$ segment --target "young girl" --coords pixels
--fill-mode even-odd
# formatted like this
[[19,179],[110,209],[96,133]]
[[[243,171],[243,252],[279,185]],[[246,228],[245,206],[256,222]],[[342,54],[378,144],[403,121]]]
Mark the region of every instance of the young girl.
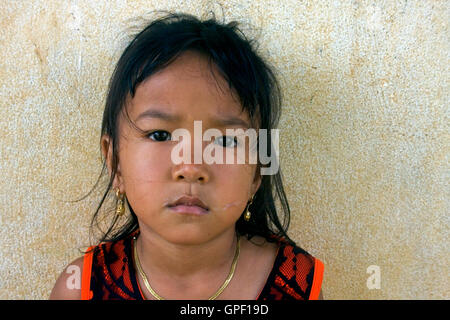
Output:
[[[225,129],[267,129],[269,147],[271,143],[271,129],[277,125],[280,116],[281,96],[276,78],[268,66],[255,52],[251,42],[245,38],[234,23],[222,24],[212,19],[203,22],[187,14],[172,14],[151,23],[133,39],[120,58],[110,82],[102,126],[101,147],[110,179],[109,184],[92,222],[96,224],[99,210],[110,191],[117,196],[117,205],[111,225],[99,244],[88,249],[84,256],[73,261],[59,277],[51,294],[51,299],[271,299],[319,299],[324,265],[295,244],[288,236],[289,210],[279,171],[272,175],[260,175],[261,162],[249,163],[247,154],[245,163],[174,162],[172,150],[177,143],[171,136],[175,129],[182,128],[194,136],[194,121],[201,121],[203,130],[214,128],[225,134]],[[237,152],[236,138],[224,136],[214,140],[214,145]],[[81,286],[69,285],[74,269],[80,268]],[[283,216],[278,213],[275,204],[274,190],[280,200]],[[182,139],[183,145],[191,148],[188,139]]]

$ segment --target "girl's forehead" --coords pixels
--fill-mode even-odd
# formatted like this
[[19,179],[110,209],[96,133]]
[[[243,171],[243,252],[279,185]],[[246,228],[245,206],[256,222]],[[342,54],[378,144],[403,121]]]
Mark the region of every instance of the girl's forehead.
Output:
[[162,108],[167,111],[176,112],[184,111],[189,112],[201,111],[210,112],[221,115],[234,115],[249,119],[247,115],[243,110],[236,92],[232,89],[214,64],[209,62],[208,58],[196,52],[188,51],[181,55],[169,65],[163,69],[150,76],[137,87],[134,97],[130,100],[128,112],[135,116],[147,109],[156,108]]

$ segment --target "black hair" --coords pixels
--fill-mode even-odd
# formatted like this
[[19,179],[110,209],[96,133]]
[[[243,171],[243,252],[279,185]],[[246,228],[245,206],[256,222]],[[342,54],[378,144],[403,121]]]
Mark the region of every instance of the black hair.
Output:
[[[133,97],[138,86],[151,75],[167,66],[185,51],[193,50],[206,56],[217,68],[230,87],[237,93],[243,111],[248,112],[250,119],[261,129],[267,129],[268,139],[267,145],[271,147],[271,129],[278,125],[282,101],[280,87],[273,70],[256,52],[254,40],[248,40],[239,28],[237,22],[223,23],[219,22],[213,17],[203,21],[192,15],[180,13],[170,13],[163,17],[154,20],[138,33],[125,49],[116,66],[109,83],[102,123],[101,136],[108,135],[112,141],[112,169],[107,187],[91,221],[91,229],[98,224],[100,210],[111,191],[118,164],[118,116],[126,104],[127,97]],[[275,175],[263,175],[261,183],[249,208],[252,214],[250,221],[245,221],[242,214],[236,224],[236,232],[251,239],[255,235],[264,237],[267,241],[274,242],[276,237],[281,237],[290,243],[295,243],[287,234],[290,218],[290,211],[282,180],[281,169]],[[138,229],[138,220],[129,203],[130,214],[125,222],[120,224],[118,218],[115,214],[107,230],[102,232],[100,241],[113,241],[121,239]],[[281,205],[281,216],[277,211],[275,202],[277,196]],[[100,177],[106,172],[106,159],[104,159]],[[257,173],[262,166],[258,160]]]

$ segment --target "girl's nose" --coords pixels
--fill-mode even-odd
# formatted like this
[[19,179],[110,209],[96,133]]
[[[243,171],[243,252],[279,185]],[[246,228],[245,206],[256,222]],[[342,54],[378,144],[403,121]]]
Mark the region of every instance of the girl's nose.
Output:
[[176,181],[182,181],[190,183],[205,183],[209,181],[209,175],[206,169],[204,164],[181,164],[174,167],[173,174],[173,179]]

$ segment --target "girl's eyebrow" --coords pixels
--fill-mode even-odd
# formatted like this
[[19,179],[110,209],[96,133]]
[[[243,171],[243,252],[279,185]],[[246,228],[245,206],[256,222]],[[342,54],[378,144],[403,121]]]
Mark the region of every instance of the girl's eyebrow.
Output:
[[[164,111],[152,109],[148,109],[142,113],[136,118],[136,122],[144,118],[155,118],[171,122],[176,122],[182,120],[180,116],[164,112]],[[220,127],[233,126],[237,126],[242,127],[247,129],[251,127],[246,121],[240,118],[232,116],[230,116],[223,118],[213,118],[211,122]]]
[[227,116],[223,118],[216,117],[211,119],[211,121],[215,126],[220,127],[235,126],[242,127],[247,129],[251,126],[244,120],[240,118],[233,116]]
[[175,122],[181,120],[181,117],[179,116],[168,113],[158,110],[152,109],[148,109],[142,113],[136,118],[136,122],[144,118],[153,118],[162,119],[162,120]]

